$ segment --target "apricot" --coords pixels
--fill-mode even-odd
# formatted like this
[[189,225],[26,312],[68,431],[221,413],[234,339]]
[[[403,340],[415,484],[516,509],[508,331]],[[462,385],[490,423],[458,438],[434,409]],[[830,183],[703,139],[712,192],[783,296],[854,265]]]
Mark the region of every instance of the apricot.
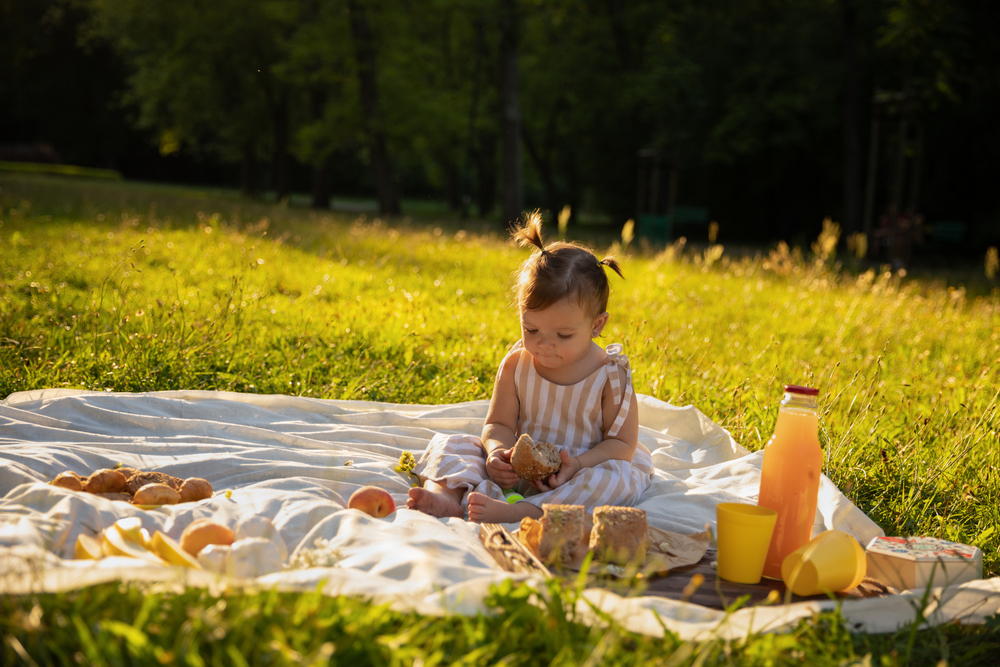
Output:
[[181,548],[193,556],[197,556],[207,545],[230,545],[236,540],[233,531],[226,526],[206,519],[199,519],[187,526],[181,535],[180,542]]

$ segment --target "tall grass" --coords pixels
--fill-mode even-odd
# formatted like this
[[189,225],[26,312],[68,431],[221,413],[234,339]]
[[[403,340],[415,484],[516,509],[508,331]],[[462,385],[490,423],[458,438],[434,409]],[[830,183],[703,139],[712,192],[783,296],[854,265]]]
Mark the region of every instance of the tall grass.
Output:
[[[384,221],[368,217],[317,213],[257,203],[205,191],[0,174],[0,396],[28,389],[62,386],[101,390],[217,389],[412,403],[447,403],[489,397],[497,364],[519,333],[509,296],[510,273],[527,254],[511,245],[497,227],[428,218]],[[845,271],[835,256],[828,236],[806,251],[780,245],[766,252],[729,256],[722,247],[608,248],[623,260],[626,281],[614,278],[606,342],[622,342],[633,366],[636,390],[676,404],[695,404],[752,450],[764,446],[773,426],[783,383],[819,386],[827,474],[889,534],[928,534],[981,546],[988,576],[999,573],[997,388],[1000,353],[1000,296],[978,287],[979,296],[970,296],[962,286],[919,280],[883,269]],[[760,637],[738,649],[742,660],[754,661],[786,641],[816,658],[829,654],[807,646],[804,635],[829,636],[831,619],[803,626],[788,639]],[[915,650],[937,655],[964,636],[993,637],[991,629],[926,632]],[[735,648],[721,646],[710,660],[703,646],[678,663],[727,660]],[[865,646],[854,636],[828,657],[850,661]],[[573,649],[554,664],[590,655]],[[493,623],[452,619],[444,624]],[[42,604],[69,604],[59,596]]]
[[529,604],[530,590],[507,582],[493,588],[487,602],[495,613],[489,616],[432,618],[403,613],[355,599],[309,594],[212,595],[196,588],[173,594],[156,588],[107,584],[64,594],[0,600],[0,632],[3,636],[0,663],[7,665],[307,665],[377,666],[489,665],[570,667],[608,665],[831,665],[993,665],[1000,646],[1000,625],[994,622],[984,627],[950,625],[914,634],[909,628],[887,635],[853,635],[835,611],[801,622],[787,634],[768,634],[730,641],[685,642],[670,634],[656,639],[624,632],[621,627],[583,624],[574,609],[579,589],[549,584],[543,603]]

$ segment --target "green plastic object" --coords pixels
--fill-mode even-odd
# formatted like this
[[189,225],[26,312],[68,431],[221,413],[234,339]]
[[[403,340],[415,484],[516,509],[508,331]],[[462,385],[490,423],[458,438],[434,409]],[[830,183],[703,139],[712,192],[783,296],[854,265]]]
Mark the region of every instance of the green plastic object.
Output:
[[524,496],[511,489],[503,491],[505,499],[508,503],[513,504],[520,500],[524,500]]

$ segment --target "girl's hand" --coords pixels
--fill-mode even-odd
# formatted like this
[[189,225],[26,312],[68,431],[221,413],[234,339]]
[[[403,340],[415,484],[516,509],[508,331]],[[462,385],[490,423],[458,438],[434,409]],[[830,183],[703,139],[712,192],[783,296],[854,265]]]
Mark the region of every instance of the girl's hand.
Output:
[[494,482],[503,489],[509,489],[514,487],[521,479],[513,470],[510,460],[512,449],[494,449],[487,457],[486,467],[487,473]]
[[566,450],[560,450],[560,456],[562,463],[560,470],[556,473],[552,475],[546,480],[539,480],[531,483],[541,492],[550,491],[566,483],[582,469],[582,465],[576,457],[570,456]]

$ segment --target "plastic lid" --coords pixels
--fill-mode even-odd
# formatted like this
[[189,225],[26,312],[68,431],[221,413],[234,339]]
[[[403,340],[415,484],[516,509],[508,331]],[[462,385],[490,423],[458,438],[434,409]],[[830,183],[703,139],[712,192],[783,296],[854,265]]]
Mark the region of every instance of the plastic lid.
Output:
[[809,396],[817,396],[819,392],[818,389],[809,387],[794,385],[785,385],[783,390],[787,393],[790,393]]

